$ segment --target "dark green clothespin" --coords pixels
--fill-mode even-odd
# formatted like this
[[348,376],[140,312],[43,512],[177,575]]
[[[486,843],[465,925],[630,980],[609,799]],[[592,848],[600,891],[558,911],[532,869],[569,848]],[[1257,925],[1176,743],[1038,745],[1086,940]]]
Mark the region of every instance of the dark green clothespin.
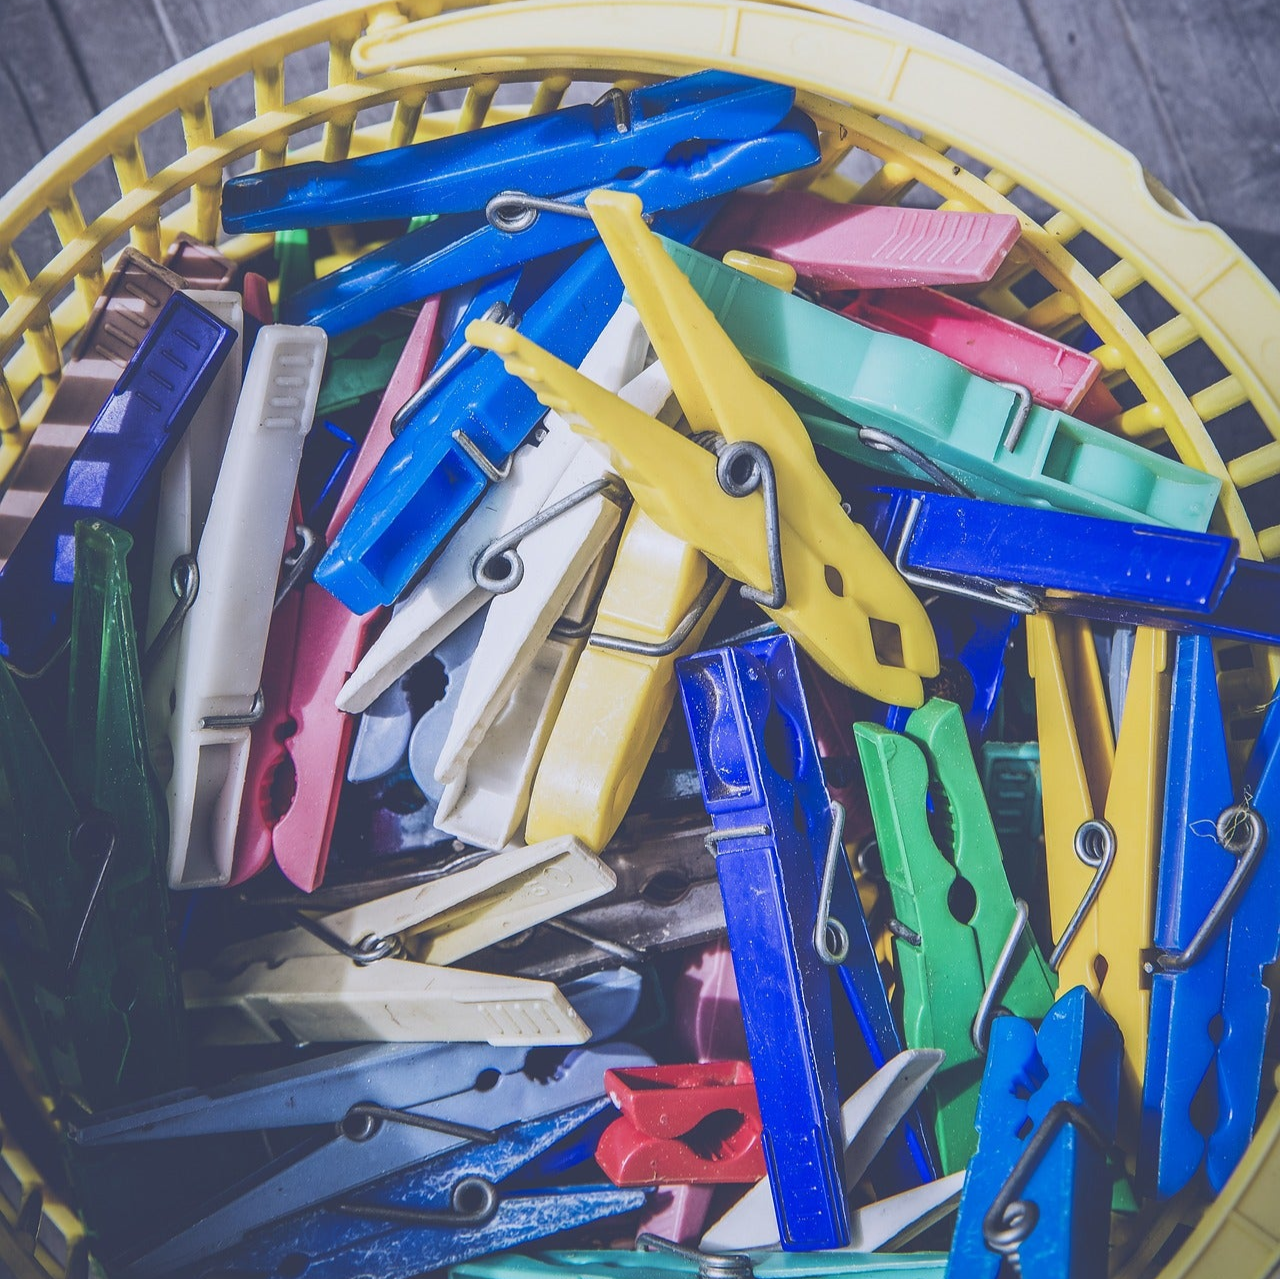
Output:
[[935,698],[909,716],[904,735],[868,723],[853,727],[865,774],[883,870],[893,898],[895,951],[902,989],[905,1035],[910,1048],[939,1048],[946,1052],[946,1063],[934,1078],[935,1127],[944,1173],[962,1170],[976,1148],[975,1116],[989,1026],[997,1007],[1037,1022],[1053,1003],[1056,982],[1026,926],[1027,905],[1014,901],[1004,871],[1000,848],[958,706]]
[[329,344],[327,366],[316,408],[317,418],[327,418],[355,405],[366,396],[382,392],[388,384],[408,338],[414,318],[406,312],[393,310],[358,328],[334,338]]
[[5,829],[0,851],[0,882],[17,910],[20,952],[6,957],[6,970],[48,1071],[64,1089],[90,1110],[115,1105],[174,1087],[183,1081],[182,1001],[176,961],[167,933],[168,901],[162,861],[168,838],[164,798],[149,763],[126,557],[132,546],[132,536],[97,520],[76,525],[75,574],[70,662],[68,760],[57,767],[7,669],[0,669],[0,811]]

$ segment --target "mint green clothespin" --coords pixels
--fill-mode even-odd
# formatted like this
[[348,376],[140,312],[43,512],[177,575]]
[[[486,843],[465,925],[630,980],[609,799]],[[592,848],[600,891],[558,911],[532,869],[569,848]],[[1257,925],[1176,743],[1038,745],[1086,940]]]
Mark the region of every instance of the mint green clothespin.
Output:
[[[883,871],[890,888],[895,916],[895,953],[903,990],[904,1027],[907,1046],[942,1048],[947,1058],[931,1085],[936,1109],[935,1131],[944,1173],[962,1170],[976,1148],[975,1118],[988,1028],[997,1007],[1037,1022],[1052,1004],[1057,982],[1026,927],[1026,904],[1015,902],[1006,879],[1000,848],[958,706],[935,698],[909,716],[904,735],[870,724],[854,724],[854,734],[865,775]],[[925,803],[933,798],[933,823]]]
[[888,434],[943,468],[975,496],[1200,532],[1207,528],[1222,482],[1056,410],[1034,405],[1027,390],[981,378],[947,357],[909,339],[878,331],[740,272],[683,245],[664,239],[663,244],[757,373],[780,382],[817,443],[867,465],[918,480],[922,473],[903,455],[876,447],[860,435],[863,427]]

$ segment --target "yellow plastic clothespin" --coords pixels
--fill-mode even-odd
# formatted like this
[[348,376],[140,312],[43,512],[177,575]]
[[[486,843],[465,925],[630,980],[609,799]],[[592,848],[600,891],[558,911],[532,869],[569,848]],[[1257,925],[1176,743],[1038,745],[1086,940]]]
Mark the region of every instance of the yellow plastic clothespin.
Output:
[[625,815],[672,707],[676,690],[675,664],[679,656],[695,647],[705,632],[727,585],[699,551],[663,530],[638,507],[632,508],[600,603],[592,635],[576,667],[535,778],[526,824],[526,838],[531,842],[572,834],[596,852],[603,851]]
[[1120,1026],[1124,1039],[1123,1085],[1132,1104],[1128,1112],[1137,1115],[1145,1064],[1150,996],[1142,958],[1152,944],[1157,864],[1162,814],[1171,675],[1166,632],[1145,628],[1137,629],[1119,735],[1114,745],[1100,668],[1089,622],[1041,613],[1027,618],[1029,667],[1035,682],[1051,918],[1056,944],[1049,963],[1058,970],[1062,991],[1084,984]]
[[925,609],[866,531],[842,510],[839,493],[821,468],[803,424],[780,394],[756,376],[643,220],[640,199],[627,193],[597,190],[585,202],[638,311],[694,434],[709,433],[718,446],[715,454],[590,382],[513,330],[477,321],[467,327],[468,341],[504,355],[508,368],[581,432],[604,443],[639,507],[661,528],[700,550],[799,642],[822,667],[838,679],[891,704],[920,706],[923,680],[939,673],[937,645]]

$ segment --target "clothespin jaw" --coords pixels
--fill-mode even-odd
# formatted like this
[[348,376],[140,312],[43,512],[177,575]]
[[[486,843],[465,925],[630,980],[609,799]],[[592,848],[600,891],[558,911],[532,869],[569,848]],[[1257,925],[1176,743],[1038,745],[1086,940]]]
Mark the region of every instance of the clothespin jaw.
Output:
[[[922,679],[937,673],[937,649],[922,606],[861,528],[845,516],[836,490],[819,466],[798,419],[778,393],[758,379],[643,221],[641,202],[623,193],[597,190],[587,197],[588,208],[642,318],[694,432],[710,432],[726,441],[718,459],[651,418],[625,407],[517,334],[484,324],[469,327],[469,340],[507,356],[508,370],[524,380],[576,428],[605,444],[639,506],[662,528],[703,551],[728,576],[747,583],[751,597],[799,640],[821,666],[840,679],[897,704],[919,705]],[[762,529],[764,536],[744,536],[745,527]],[[761,466],[774,470],[771,482]]]
[[[1123,1080],[1128,1112],[1137,1113],[1146,1053],[1150,990],[1143,963],[1154,933],[1156,858],[1164,791],[1171,674],[1166,633],[1145,627],[1137,630],[1120,733],[1114,749],[1097,655],[1089,626],[1039,615],[1028,618],[1028,661],[1035,680],[1038,732],[1044,776],[1045,836],[1056,965],[1063,986],[1086,985],[1122,1029],[1125,1053]],[[1122,1133],[1127,1148],[1136,1141],[1136,1133]]]
[[[1204,1167],[1210,1186],[1221,1191],[1252,1136],[1259,1095],[1271,993],[1261,976],[1280,954],[1280,878],[1270,844],[1280,818],[1280,768],[1276,763],[1277,715],[1270,709],[1238,789],[1232,775],[1213,652],[1208,638],[1184,636],[1177,641],[1170,715],[1167,781],[1153,952],[1144,965],[1151,978],[1151,1001],[1138,1172],[1145,1189],[1161,1198],[1175,1194]],[[1196,1116],[1197,1097],[1209,1087],[1218,1101],[1212,1129],[1207,1132]]]
[[[607,1071],[605,1077],[606,1093],[623,1114],[606,1129],[596,1148],[596,1161],[614,1185],[627,1186],[755,1183],[765,1176],[761,1125],[751,1068],[747,1063],[730,1061]],[[714,1158],[702,1154],[688,1135],[705,1121],[720,1122]]]
[[[973,1119],[981,1070],[980,1027],[996,1001],[1019,1015],[1039,1017],[1053,1000],[1054,981],[1014,904],[1003,869],[1001,856],[958,706],[936,698],[911,716],[902,735],[872,724],[857,724],[854,731],[864,768],[884,873],[892,894],[898,924],[895,949],[904,993],[903,1017],[909,1046],[942,1048],[947,1060],[935,1083],[937,1113],[935,1128],[943,1169],[949,1173],[962,1166],[974,1149]],[[949,850],[944,853],[930,827],[926,802],[931,794],[948,820]],[[950,896],[961,876],[972,887],[975,903],[966,923],[953,911]]]
[[977,1116],[979,1139],[966,1179],[947,1271],[954,1279],[996,1279],[1008,1262],[1017,1265],[1021,1273],[1055,1279],[1085,1279],[1106,1273],[1112,1180],[1107,1171],[1109,1153],[1116,1137],[1119,1110],[1121,1037],[1117,1027],[1086,990],[1078,987],[1066,993],[1048,1012],[1038,1032],[1021,1017],[999,1018],[993,1026]]

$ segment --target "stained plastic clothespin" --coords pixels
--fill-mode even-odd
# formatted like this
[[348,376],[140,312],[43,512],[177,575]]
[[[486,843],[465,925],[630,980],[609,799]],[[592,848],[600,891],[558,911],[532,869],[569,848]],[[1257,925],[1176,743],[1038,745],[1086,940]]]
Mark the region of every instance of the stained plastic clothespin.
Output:
[[227,884],[232,871],[235,834],[247,769],[252,726],[263,713],[262,666],[277,586],[279,549],[284,545],[304,438],[310,430],[324,357],[325,337],[320,330],[269,325],[256,340],[197,553],[201,585],[178,633],[168,744],[172,767],[167,787],[170,821],[169,876],[173,888]]
[[164,265],[183,279],[185,288],[212,291],[229,290],[238,269],[236,263],[212,247],[180,231],[174,238],[165,256]]
[[9,476],[0,499],[0,571],[9,559],[38,510],[54,490],[69,461],[168,300],[183,284],[181,277],[157,265],[133,248],[123,249],[89,316],[73,356],[64,363],[60,380],[44,414]]
[[[962,1168],[975,1149],[973,1121],[988,1030],[997,1004],[1018,1015],[1039,1018],[1051,1004],[1055,987],[1053,976],[1026,927],[1026,909],[1014,904],[959,708],[936,698],[911,716],[902,735],[868,723],[854,726],[873,812],[881,863],[892,894],[898,924],[892,928],[903,995],[905,1038],[910,1047],[943,1049],[947,1059],[934,1084],[935,1130],[943,1169],[949,1173]],[[950,895],[961,878],[969,885],[976,900],[966,923],[952,911]],[[946,850],[940,846],[928,820],[928,795],[948,817]]]
[[921,679],[937,673],[937,651],[921,604],[841,508],[839,494],[821,469],[793,411],[774,390],[755,376],[642,220],[640,202],[618,192],[602,191],[589,195],[587,205],[620,271],[693,430],[723,441],[716,455],[600,389],[540,350],[523,333],[477,324],[468,329],[473,341],[506,354],[509,369],[532,386],[576,428],[608,445],[612,464],[627,483],[640,509],[660,528],[706,554],[726,575],[746,583],[747,596],[794,634],[814,659],[835,676],[899,705],[921,700]]
[[446,965],[608,893],[617,884],[614,873],[575,838],[560,837],[541,844],[505,849],[501,855],[418,888],[409,888],[342,911],[320,916],[321,926],[352,947],[379,947],[388,939],[403,935],[406,948],[420,961]]
[[[1043,777],[1044,829],[1051,921],[1056,943],[1050,961],[1065,989],[1084,984],[1118,1024],[1124,1039],[1122,1089],[1126,1113],[1137,1113],[1146,1057],[1150,985],[1143,965],[1153,937],[1157,862],[1164,791],[1171,677],[1167,635],[1160,630],[1138,629],[1119,737],[1114,740],[1091,627],[1075,620],[1038,615],[1027,618],[1028,664],[1035,681],[1037,728]],[[1121,1135],[1127,1149],[1137,1136],[1127,1121]]]
[[1085,989],[1077,987],[1064,994],[1046,1015],[1038,1031],[1027,1020],[1008,1016],[994,1022],[977,1113],[978,1145],[967,1174],[947,1270],[950,1279],[994,1279],[1012,1264],[1020,1273],[1054,1279],[1089,1279],[1107,1272],[1112,1177],[1108,1173],[1108,1156],[1116,1137],[1119,1107],[1121,1040],[1118,1028]]
[[[1149,1192],[1164,1197],[1175,1194],[1204,1166],[1209,1186],[1220,1192],[1245,1151],[1253,1132],[1258,1106],[1271,995],[1264,976],[1280,955],[1280,861],[1273,843],[1280,828],[1280,717],[1273,699],[1239,784],[1232,779],[1212,648],[1207,638],[1183,636],[1177,641],[1168,742],[1168,766],[1153,952],[1143,966],[1151,976],[1151,1003],[1138,1170]],[[1217,1099],[1210,1127],[1197,1112],[1205,1088]]]
[[921,589],[981,598],[1017,611],[1061,613],[1115,623],[1273,643],[1280,642],[1280,569],[1241,558],[1235,539],[1213,534],[1187,532],[896,487],[851,493],[852,506],[909,581]]
[[1071,413],[1096,426],[1119,415],[1121,408],[1099,377],[1100,365],[1096,358],[1074,347],[996,315],[959,298],[931,289],[874,289],[855,294],[840,307],[842,314],[871,328],[913,340],[951,358],[971,372],[990,380],[1025,387],[1036,404]]
[[[503,480],[507,462],[543,414],[532,392],[502,375],[496,356],[472,355],[447,373],[428,399],[405,416],[400,433],[388,448],[319,566],[315,578],[356,613],[393,602],[424,562],[449,536],[490,483]],[[524,311],[521,326],[533,339],[552,343],[557,351],[576,364],[593,344],[621,298],[621,284],[602,246],[590,247]],[[472,308],[478,315],[486,294]]]
[[725,919],[713,863],[705,853],[706,824],[635,821],[629,818],[600,858],[616,876],[618,885],[610,894],[486,953],[476,961],[492,971],[558,980],[622,963],[642,963],[653,955],[703,943],[724,933]]
[[799,297],[772,287],[683,245],[664,241],[664,246],[752,368],[786,386],[814,441],[857,461],[915,479],[921,474],[916,458],[960,483],[974,496],[1074,511],[1101,517],[1203,532],[1212,516],[1221,481],[1060,412],[1036,406],[1028,388],[986,381],[942,354],[894,334],[875,331]]
[[822,290],[899,289],[922,285],[973,284],[988,282],[1020,235],[1019,219],[1012,215],[836,203],[804,190],[790,189],[765,194],[740,192],[727,203],[703,238],[703,251],[718,256],[728,250],[746,250],[790,265],[806,287]]
[[122,1272],[137,1277],[201,1273],[213,1257],[222,1268],[260,1248],[261,1259],[282,1241],[304,1244],[317,1221],[334,1231],[343,1220],[352,1223],[356,1238],[379,1233],[368,1221],[359,1224],[319,1205],[352,1199],[380,1180],[427,1166],[427,1162],[490,1147],[496,1134],[525,1121],[536,1121],[588,1102],[603,1106],[603,1070],[649,1063],[647,1054],[626,1044],[589,1047],[570,1055],[550,1076],[525,1074],[528,1047],[479,1047],[471,1045],[378,1045],[353,1049],[247,1079],[213,1096],[184,1093],[160,1099],[147,1110],[107,1117],[98,1128],[82,1131],[80,1138],[100,1142],[331,1124],[333,1136],[301,1147],[269,1165],[251,1183],[206,1206],[190,1228],[133,1259]]
[[[443,216],[305,288],[284,308],[283,319],[318,324],[336,334],[396,305],[500,272],[595,238],[594,228],[581,212],[582,199],[593,187],[608,186],[638,194],[651,211],[672,210],[694,235],[715,211],[708,202],[733,190],[813,164],[819,157],[815,127],[804,113],[791,110],[794,90],[722,72],[711,71],[613,97],[613,128],[607,130],[607,113],[581,107],[504,125],[475,136],[439,140],[300,174],[252,175],[227,183],[223,213],[227,227],[298,225],[317,218],[330,225],[339,206],[365,220],[379,207],[421,212],[423,200]],[[331,201],[318,198],[325,188],[334,193]]]
[[0,570],[0,652],[11,664],[28,671],[38,671],[55,655],[65,636],[74,564],[74,524],[81,519],[100,519],[132,532],[139,521],[159,475],[233,345],[235,333],[194,302],[179,294],[168,299],[46,498]]
[[[273,617],[264,680],[270,676],[282,694],[266,698],[263,718],[254,725],[230,882],[239,883],[261,870],[273,856],[288,880],[305,890],[313,889],[323,880],[355,721],[334,704],[339,692],[360,658],[378,616],[352,614],[317,583],[307,581],[291,603],[286,603]],[[420,313],[343,489],[324,537],[330,541],[349,513],[390,442],[392,417],[420,384],[433,356],[439,308],[439,300],[430,300]],[[288,643],[289,617],[280,617],[286,607],[296,611],[293,643]]]
[[[921,1049],[902,1052],[884,1065],[844,1103],[841,1112],[846,1180],[850,1187],[856,1186],[867,1173],[879,1151],[912,1110],[944,1058],[940,1051]],[[850,1209],[850,1251],[867,1252],[901,1244],[951,1210],[958,1199],[963,1172],[873,1202],[862,1209]],[[701,1248],[716,1253],[778,1248],[780,1233],[767,1182],[762,1181],[735,1203],[702,1238]]]
[[[605,1075],[605,1088],[610,1100],[623,1114],[603,1132],[595,1152],[596,1161],[615,1186],[641,1186],[675,1184],[751,1184],[765,1177],[761,1124],[751,1067],[744,1061],[727,1061],[609,1070]],[[714,1153],[708,1157],[689,1135],[707,1120],[717,1123]]]
[[170,1086],[181,1076],[185,1059],[181,999],[175,958],[167,936],[167,897],[160,866],[165,834],[163,800],[147,756],[127,562],[131,537],[97,520],[77,524],[66,768],[56,766],[6,668],[0,671],[0,787],[4,832],[3,887],[16,908],[21,952],[6,956],[6,966],[30,1029],[44,1048],[48,1073],[87,1107],[109,1106]]
[[723,649],[683,660],[679,669],[682,697],[714,831],[707,841],[716,858],[745,1025],[768,1143],[765,1151],[785,1247],[841,1246],[848,1241],[846,1190],[842,1170],[829,968],[838,967],[874,1065],[879,1065],[900,1047],[840,838],[839,816],[830,805],[809,726],[792,641],[782,637],[735,649]]
[[211,1044],[403,1041],[569,1044],[584,1042],[589,1032],[557,988],[549,983],[395,959],[390,941],[378,953],[349,948],[350,954],[299,929],[273,934],[227,948],[209,969],[188,970],[184,975],[185,1004],[192,1017],[193,1035]]

